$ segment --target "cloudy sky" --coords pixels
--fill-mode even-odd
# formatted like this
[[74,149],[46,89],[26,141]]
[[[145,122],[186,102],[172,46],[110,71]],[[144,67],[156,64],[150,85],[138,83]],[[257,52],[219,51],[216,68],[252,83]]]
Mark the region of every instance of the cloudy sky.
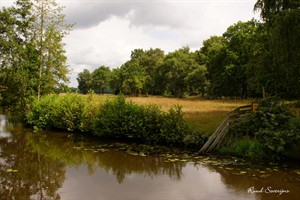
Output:
[[[160,48],[166,52],[173,51],[184,46],[189,46],[193,51],[200,48],[203,41],[214,35],[221,35],[231,25],[239,21],[246,21],[253,18],[257,18],[258,14],[253,12],[253,6],[257,0],[56,0],[65,7],[64,11],[67,22],[76,23],[73,29],[68,36],[64,39],[66,52],[68,59],[68,63],[72,71],[70,75],[70,86],[77,87],[76,75],[85,68],[91,71],[102,65],[108,66],[112,68],[118,67],[126,61],[130,59],[130,54],[133,49],[140,48],[144,49],[155,48]],[[0,0],[2,5],[13,0]]]

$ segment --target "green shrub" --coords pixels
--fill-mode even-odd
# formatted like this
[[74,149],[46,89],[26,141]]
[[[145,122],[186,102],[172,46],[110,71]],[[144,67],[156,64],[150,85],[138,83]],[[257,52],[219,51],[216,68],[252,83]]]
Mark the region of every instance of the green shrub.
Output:
[[195,131],[195,130],[190,132],[185,136],[183,141],[186,147],[191,148],[197,150],[199,150],[205,143],[208,139],[208,136],[200,133],[199,131]]
[[54,95],[48,95],[50,96],[46,96],[42,97],[40,101],[34,101],[30,107],[30,109],[26,115],[26,119],[28,124],[32,125],[34,128],[35,129],[51,129],[53,128],[52,121],[52,108],[56,98],[58,97]]
[[[110,138],[123,139],[131,139],[137,141],[155,144],[170,144],[174,145],[193,144],[186,136],[192,131],[183,118],[181,107],[177,106],[173,107],[167,112],[162,112],[160,108],[156,105],[138,105],[132,102],[126,102],[124,96],[102,103],[95,101],[92,94],[85,96],[74,94],[44,96],[41,100],[34,102],[26,116],[27,122],[37,129],[59,129],[63,130],[87,132],[92,133],[97,136]],[[193,138],[195,143],[196,138]]]
[[278,103],[269,100],[265,100],[261,102],[261,103],[256,112],[250,112],[241,116],[238,120],[238,122],[235,126],[233,130],[233,134],[237,137],[242,137],[246,136],[259,138],[260,137],[265,137],[265,134],[260,134],[266,130],[273,131],[284,130],[289,122],[291,115],[286,108]]
[[[269,158],[276,159],[281,159],[284,155],[288,148],[299,139],[300,135],[300,120],[297,118],[292,117],[292,116],[285,107],[277,102],[267,100],[262,102],[256,112],[249,113],[244,115],[240,117],[237,124],[233,128],[231,132],[235,139],[233,140],[235,141],[241,138],[247,137],[256,141],[264,145],[265,148],[270,155]],[[246,152],[244,149],[236,149],[235,155],[238,150],[241,150],[242,154]],[[245,148],[250,148],[251,146],[244,145]],[[251,150],[248,151],[252,152]]]
[[122,96],[114,100],[105,102],[94,119],[93,126],[94,134],[98,136],[123,139],[132,139],[142,141],[142,142],[153,143],[182,144],[184,137],[189,130],[187,125],[182,116],[181,108],[177,107],[171,109],[165,113],[160,110],[158,106],[154,105],[141,106],[133,103],[134,102],[126,102],[124,97]]
[[37,129],[58,129],[72,131],[79,130],[80,126],[80,121],[82,116],[83,108],[85,104],[84,98],[77,94],[67,94],[61,96],[55,95],[51,95],[42,97],[41,99],[34,102],[26,116],[27,120],[27,123],[33,125]]
[[132,103],[133,102],[126,103],[124,97],[120,97],[115,100],[108,101],[104,103],[104,104],[96,115],[93,121],[93,130],[95,135],[105,137],[119,138],[121,139],[130,138],[137,139],[135,135],[137,131],[143,131],[139,128],[141,128],[142,111],[139,107]]
[[84,101],[83,97],[78,95],[78,94],[77,94],[72,93],[61,96],[54,101],[54,104],[52,108],[52,121],[53,127],[59,129],[63,130],[74,131],[79,130],[81,117],[82,117],[82,113],[84,106],[85,101]]
[[80,122],[79,129],[81,132],[86,132],[86,133],[90,132],[90,133],[94,130],[92,129],[93,123],[93,121],[96,115],[101,107],[101,102],[97,101],[94,94],[93,93],[89,93],[85,101],[83,109],[81,114],[81,118]]
[[232,155],[237,156],[242,158],[246,158],[252,160],[263,160],[267,158],[268,158],[268,150],[260,141],[247,138],[243,138],[241,139],[236,141],[228,148],[222,150]]
[[169,109],[168,112],[162,114],[162,124],[160,128],[160,140],[166,141],[166,142],[171,144],[174,143],[182,143],[186,135],[191,131],[185,120],[183,118],[182,107],[180,106],[176,106],[174,107]]

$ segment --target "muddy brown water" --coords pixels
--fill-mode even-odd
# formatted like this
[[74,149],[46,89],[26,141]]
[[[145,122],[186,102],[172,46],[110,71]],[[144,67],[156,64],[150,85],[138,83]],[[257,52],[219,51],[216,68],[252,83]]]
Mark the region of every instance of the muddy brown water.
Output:
[[5,115],[0,115],[0,199],[52,199],[75,200],[114,200],[118,199],[133,200],[141,199],[150,200],[242,200],[271,200],[275,199],[292,200],[300,199],[300,171],[299,162],[292,165],[278,165],[272,162],[270,166],[252,165],[246,164],[234,158],[222,158],[198,156],[174,149],[131,143],[131,144],[112,141],[95,141],[95,139],[74,136],[69,133],[54,132],[42,133],[37,133],[10,122]]

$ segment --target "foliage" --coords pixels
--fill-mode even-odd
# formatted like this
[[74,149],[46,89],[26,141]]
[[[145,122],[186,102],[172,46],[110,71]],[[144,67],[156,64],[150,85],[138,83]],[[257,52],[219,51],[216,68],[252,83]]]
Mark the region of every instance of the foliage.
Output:
[[[176,52],[171,52],[165,57],[164,62],[162,66],[162,73],[164,77],[165,81],[164,82],[163,87],[165,87],[165,92],[177,97],[184,97],[187,92],[188,94],[188,87],[187,83],[189,82],[187,77],[189,73],[195,70],[200,68],[200,65],[196,61],[194,54],[191,53],[189,48],[188,47],[184,47],[180,49],[175,51]],[[198,75],[200,75],[201,82],[198,84],[203,84],[204,86],[206,79],[204,75],[206,74],[200,72]],[[187,81],[184,80],[187,79]]]
[[299,7],[300,3],[299,0],[292,1],[288,0],[284,1],[280,0],[258,0],[255,6],[255,10],[260,11],[261,16],[265,23],[265,33],[266,37],[260,43],[266,47],[263,54],[259,56],[261,61],[265,65],[261,65],[267,70],[264,70],[265,78],[265,86],[268,93],[287,99],[296,99],[300,97],[300,93],[298,89],[300,85],[299,79],[300,69],[298,60],[300,59],[299,55],[300,33],[299,35],[300,25],[300,11]]
[[91,73],[88,69],[84,69],[83,71],[79,73],[77,79],[79,92],[83,94],[87,94],[91,88],[95,93],[99,94],[103,94],[109,92],[109,87],[111,79],[111,71],[108,67],[104,66],[100,66],[100,67],[96,69]]
[[[102,137],[113,138],[138,141],[147,143],[156,144],[160,143],[165,144],[183,145],[185,137],[191,130],[183,118],[181,108],[182,107],[176,106],[172,108],[167,112],[163,112],[157,105],[138,105],[130,101],[128,103],[123,96],[117,98],[112,100],[108,100],[103,104],[95,99],[93,92],[87,96],[71,93],[63,95],[53,95],[45,96],[38,101],[34,102],[26,116],[28,124],[32,125],[36,129],[56,129],[72,131],[79,131],[93,134]],[[184,143],[189,144],[188,139]]]
[[30,15],[32,4],[28,1],[17,1],[15,7],[4,8],[0,10],[0,52],[1,56],[0,63],[0,88],[1,86],[0,94],[2,98],[1,105],[5,107],[13,106],[20,110],[24,109],[26,97],[31,96],[34,92],[36,78],[34,75],[37,71],[37,51],[34,44],[30,41],[31,37],[30,32],[30,24],[34,23],[34,18]]
[[96,94],[97,93],[103,94],[106,92],[108,92],[109,88],[109,83],[111,72],[109,68],[110,67],[102,66],[93,71],[92,76],[92,87]]
[[208,82],[206,77],[207,73],[207,69],[206,69],[205,65],[201,65],[195,69],[187,75],[184,79],[185,82],[189,89],[188,89],[191,96],[192,94],[195,95],[201,94],[203,98],[206,93]]
[[102,105],[102,102],[97,100],[95,97],[95,94],[92,92],[90,92],[84,102],[84,105],[82,109],[82,114],[80,120],[79,130],[82,132],[89,133],[93,131],[92,127],[93,123],[93,121],[95,117]]
[[63,96],[48,95],[44,97],[39,101],[35,101],[31,109],[27,115],[27,119],[28,123],[32,125],[37,129],[57,129],[73,131],[74,130],[79,130],[80,126],[80,121],[83,114],[84,101],[83,97],[79,96],[75,94],[67,94]]
[[186,147],[194,149],[197,151],[199,151],[199,148],[203,146],[208,139],[208,136],[201,133],[199,131],[193,130],[185,136],[183,140]]
[[22,111],[26,110],[26,99],[33,95],[54,93],[68,81],[66,74],[68,73],[65,53],[62,41],[64,37],[72,27],[64,22],[64,14],[61,14],[62,8],[52,0],[51,1],[29,0],[17,0],[14,6],[4,8],[0,10],[0,52],[1,56],[0,63],[0,94],[2,98],[1,106],[12,106]]
[[88,69],[84,69],[83,72],[81,72],[79,73],[77,78],[78,84],[78,88],[81,93],[86,94],[87,94],[90,89],[92,89],[93,80],[92,79],[92,75],[89,71]]
[[48,130],[55,129],[74,131],[90,132],[91,130],[92,120],[95,114],[101,105],[101,102],[94,100],[92,93],[87,96],[83,96],[78,94],[71,93],[63,95],[53,95],[43,96],[40,100],[36,100],[31,103],[30,109],[26,115],[27,123],[31,125],[36,129],[44,129]]
[[75,131],[80,129],[81,120],[83,115],[83,112],[85,104],[83,97],[75,94],[66,94],[68,95],[64,95],[61,97],[56,99],[52,105],[52,107],[50,104],[50,109],[52,120],[51,122],[53,127],[58,129],[71,131],[75,130]]
[[237,156],[241,158],[252,159],[250,160],[256,161],[260,160],[260,161],[264,160],[269,159],[268,150],[264,144],[260,141],[255,139],[245,138],[243,138],[238,140],[234,143],[232,145],[230,148],[221,148],[219,151],[219,152],[233,155]]
[[154,49],[150,48],[149,50],[136,49],[132,51],[131,55],[131,59],[133,62],[133,60],[137,61],[139,66],[143,69],[147,75],[147,79],[145,81],[143,85],[142,92],[144,93],[157,94],[161,94],[161,86],[162,86],[160,70],[161,65],[165,56],[163,51],[162,50],[158,48]]
[[255,90],[255,86],[254,81],[256,81],[255,76],[257,75],[253,69],[255,65],[252,61],[256,50],[254,45],[257,34],[257,29],[258,23],[253,20],[246,22],[238,22],[228,28],[222,37],[214,36],[203,42],[203,46],[200,51],[206,56],[206,65],[208,72],[208,78],[210,82],[209,89],[209,95],[217,97],[224,96],[239,96],[243,98],[247,98],[249,92]]
[[[241,138],[247,138],[256,140],[262,144],[271,158],[276,159],[282,158],[289,148],[291,146],[300,139],[299,126],[299,118],[292,117],[291,115],[284,106],[275,101],[271,100],[265,100],[261,102],[261,104],[256,112],[246,114],[239,119],[237,124],[235,125],[231,134],[233,135],[237,144],[232,144],[236,146]],[[251,151],[250,149],[246,151]]]
[[99,136],[112,138],[131,139],[149,143],[182,144],[183,139],[188,131],[188,127],[186,123],[183,119],[181,109],[178,107],[172,108],[164,114],[156,105],[140,106],[131,102],[126,102],[124,97],[121,96],[114,101],[108,101],[102,106],[93,123],[94,134]]
[[31,12],[35,14],[34,15],[35,20],[31,27],[31,30],[34,34],[34,40],[39,53],[38,60],[38,67],[37,86],[38,100],[41,94],[47,94],[51,93],[59,82],[58,80],[64,81],[64,82],[68,81],[66,75],[68,71],[66,62],[67,58],[65,55],[64,45],[62,42],[63,38],[67,35],[72,26],[71,24],[66,24],[65,20],[65,16],[62,12],[63,8],[57,4],[55,0],[32,0],[32,8]]
[[148,78],[148,77],[145,70],[139,66],[139,62],[135,60],[131,60],[122,65],[121,69],[122,85],[120,89],[121,93],[126,94],[138,96],[141,93],[145,83]]
[[52,115],[51,108],[56,98],[54,95],[48,95],[50,96],[45,96],[39,101],[37,101],[37,100],[33,102],[30,108],[30,111],[26,114],[27,123],[31,125],[36,129],[49,129],[53,128],[52,123]]

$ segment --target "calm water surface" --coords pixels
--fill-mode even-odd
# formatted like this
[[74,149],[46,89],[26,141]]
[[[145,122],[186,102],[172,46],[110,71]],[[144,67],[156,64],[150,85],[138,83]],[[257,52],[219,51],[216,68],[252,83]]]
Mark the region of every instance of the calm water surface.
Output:
[[300,198],[300,167],[290,166],[279,166],[275,165],[267,166],[240,165],[235,159],[219,159],[212,157],[196,157],[174,149],[169,149],[136,144],[129,144],[109,141],[96,142],[90,139],[79,138],[66,133],[35,133],[10,122],[4,115],[0,115],[0,199],[52,199],[75,200],[109,200],[124,199],[133,200],[137,199],[154,200],[193,200],[245,200],[271,200],[276,199],[295,200]]

